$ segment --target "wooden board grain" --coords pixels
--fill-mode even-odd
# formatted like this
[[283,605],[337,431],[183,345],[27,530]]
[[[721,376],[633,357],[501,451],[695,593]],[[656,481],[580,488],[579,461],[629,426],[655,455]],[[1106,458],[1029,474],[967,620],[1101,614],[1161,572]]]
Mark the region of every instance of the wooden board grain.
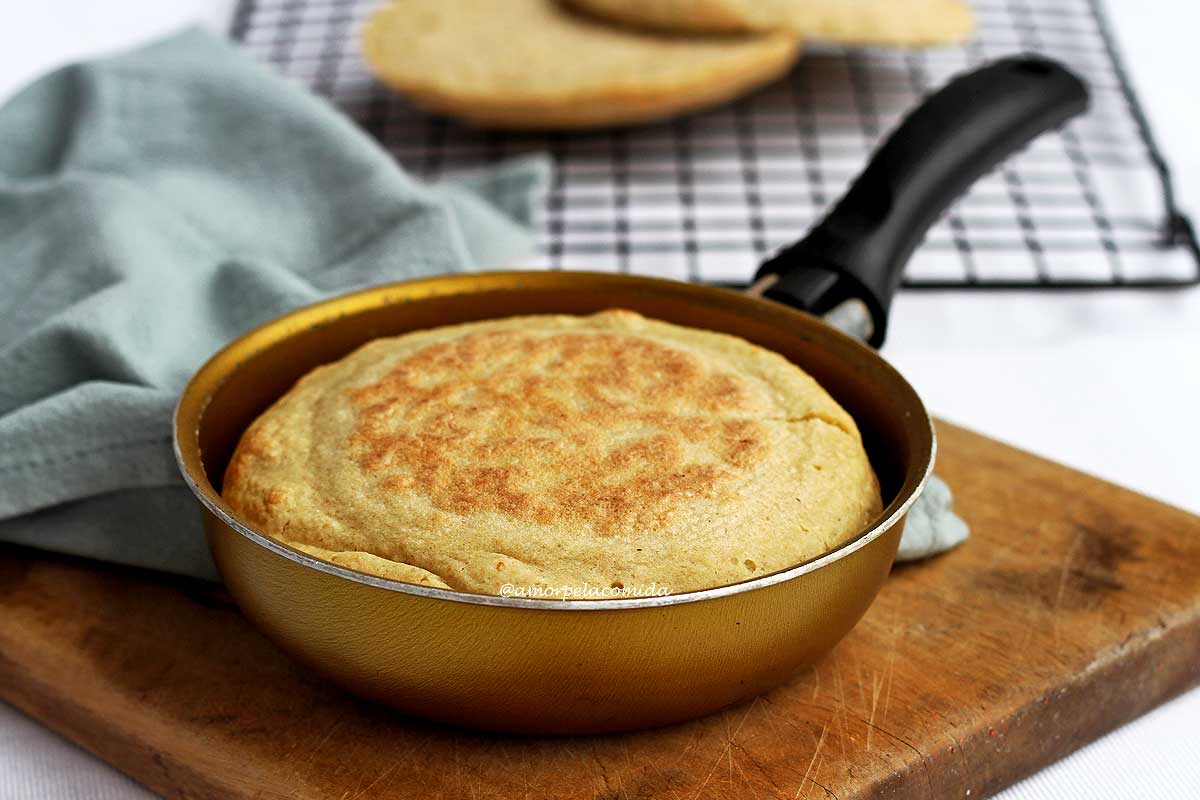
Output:
[[567,739],[500,737],[427,725],[349,698],[283,656],[210,589],[9,548],[0,563],[0,695],[165,796],[184,798],[635,798],[974,797],[993,792],[1200,681],[1200,518],[943,423],[938,469],[955,490],[959,509],[974,529],[963,549],[924,563],[897,568],[865,619],[829,657],[771,694],[696,722],[639,734]]

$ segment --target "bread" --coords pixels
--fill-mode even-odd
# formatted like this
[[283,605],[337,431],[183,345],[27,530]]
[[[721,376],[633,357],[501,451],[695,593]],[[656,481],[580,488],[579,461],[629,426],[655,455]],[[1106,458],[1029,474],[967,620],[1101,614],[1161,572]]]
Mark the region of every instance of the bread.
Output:
[[619,24],[634,25],[656,30],[685,33],[738,33],[789,30],[804,38],[856,45],[870,44],[904,46],[934,45],[961,42],[970,35],[973,23],[969,9],[962,0],[562,0],[570,7]]
[[239,515],[262,532],[313,555],[361,571],[415,583],[495,595],[512,586],[623,588],[628,594],[650,584],[672,593],[723,585],[783,569],[824,553],[863,529],[881,511],[880,491],[853,420],[811,377],[781,356],[732,336],[668,324],[616,309],[588,316],[538,315],[453,325],[372,341],[335,363],[314,369],[247,428],[229,464],[222,495]]
[[396,0],[375,12],[364,28],[362,45],[367,64],[383,82],[429,108],[485,126],[518,129],[573,129],[643,122],[720,103],[782,74],[793,63],[799,48],[797,36],[784,32],[730,36],[677,36],[615,26],[570,11],[551,0]]

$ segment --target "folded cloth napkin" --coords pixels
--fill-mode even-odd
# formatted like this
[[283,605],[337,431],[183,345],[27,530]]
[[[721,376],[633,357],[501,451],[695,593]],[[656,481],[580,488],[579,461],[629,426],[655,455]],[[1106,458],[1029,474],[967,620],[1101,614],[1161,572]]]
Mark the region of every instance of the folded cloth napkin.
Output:
[[896,557],[897,561],[912,561],[926,558],[954,548],[965,541],[969,535],[969,529],[965,522],[952,511],[952,493],[946,483],[935,475],[931,475],[922,493],[910,508]]
[[323,101],[263,69],[224,41],[199,31],[190,31],[124,55],[65,68],[36,82],[0,109],[0,540],[216,580],[200,526],[198,508],[179,477],[171,451],[171,415],[179,390],[202,361],[231,338],[286,310],[367,284],[499,264],[531,251],[531,210],[550,173],[544,158],[528,158],[501,164],[490,171],[431,188],[406,175],[381,148]]
[[486,173],[431,187],[411,178],[374,142],[328,104],[255,63],[228,43],[194,29],[127,54],[62,69],[37,81],[0,109],[0,520],[0,540],[215,579],[195,506],[178,475],[170,444],[171,414],[179,392],[192,372],[227,340],[289,309],[366,284],[499,264],[532,251],[531,214],[550,173],[543,157],[507,162]]

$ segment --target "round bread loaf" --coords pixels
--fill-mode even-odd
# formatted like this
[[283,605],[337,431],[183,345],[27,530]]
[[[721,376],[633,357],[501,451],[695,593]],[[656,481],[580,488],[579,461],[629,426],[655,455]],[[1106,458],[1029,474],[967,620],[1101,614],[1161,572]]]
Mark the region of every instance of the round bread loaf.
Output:
[[786,29],[804,38],[851,45],[925,46],[961,42],[970,36],[973,25],[970,10],[962,0],[562,0],[574,8],[620,24],[635,25],[657,30],[684,33],[740,33]]
[[571,11],[550,0],[397,0],[378,9],[364,28],[362,43],[365,60],[380,80],[425,106],[484,126],[517,129],[571,129],[642,122],[724,102],[785,72],[795,59],[800,45],[797,36],[783,31],[730,36],[679,36],[616,26]]
[[313,555],[361,571],[414,583],[485,593],[584,586],[635,593],[649,584],[672,593],[724,585],[792,566],[828,551],[864,528],[881,510],[880,490],[853,420],[809,375],[779,355],[736,337],[652,320],[628,311],[612,310],[588,316],[536,315],[453,325],[372,341],[335,363],[314,369],[247,428],[228,466],[222,495],[239,514],[262,532]]

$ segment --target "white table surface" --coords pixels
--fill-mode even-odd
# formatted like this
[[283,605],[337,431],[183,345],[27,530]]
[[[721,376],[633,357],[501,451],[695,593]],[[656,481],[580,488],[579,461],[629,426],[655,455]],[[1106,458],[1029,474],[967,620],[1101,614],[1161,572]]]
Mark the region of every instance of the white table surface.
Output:
[[[906,293],[896,298],[885,355],[909,377],[935,414],[1198,513],[1200,508],[1200,289],[1174,292],[1031,294]],[[1200,690],[1194,690],[1000,794],[1008,800],[1039,798],[1200,798]],[[126,46],[194,20],[225,31],[233,0],[106,0],[42,0],[7,4],[0,32],[0,101],[47,67]],[[1200,210],[1200,109],[1196,86],[1200,57],[1194,34],[1200,27],[1200,8],[1185,0],[1108,0],[1132,75],[1174,171],[1185,208]],[[0,800],[147,797],[145,790],[85,752],[4,704],[0,704]]]

